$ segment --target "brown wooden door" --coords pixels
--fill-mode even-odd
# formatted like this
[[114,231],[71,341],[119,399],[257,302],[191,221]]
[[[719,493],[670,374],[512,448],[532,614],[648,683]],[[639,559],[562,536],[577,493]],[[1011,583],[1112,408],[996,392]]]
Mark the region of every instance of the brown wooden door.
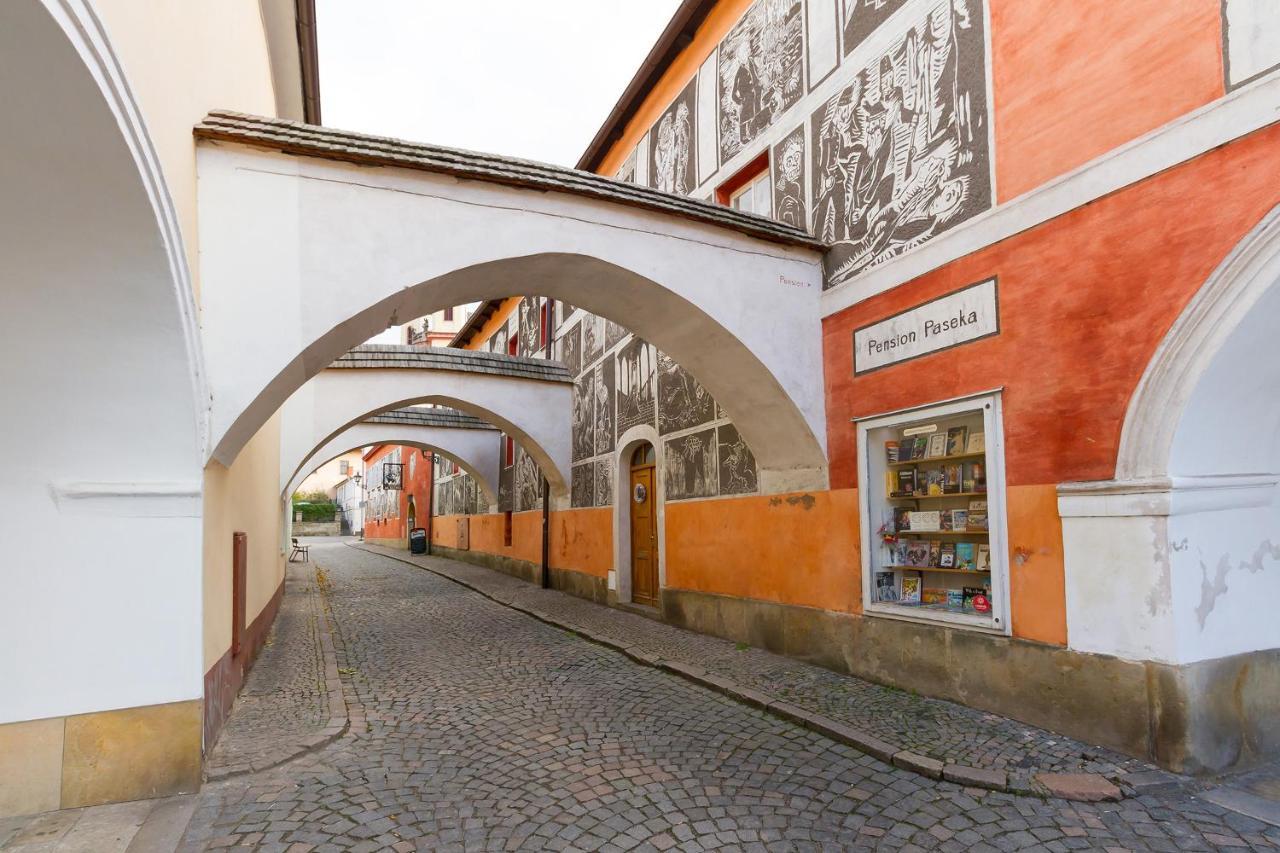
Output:
[[633,467],[630,474],[631,563],[632,602],[657,607],[659,590],[658,581],[657,544],[655,498],[653,483],[655,469],[653,465]]

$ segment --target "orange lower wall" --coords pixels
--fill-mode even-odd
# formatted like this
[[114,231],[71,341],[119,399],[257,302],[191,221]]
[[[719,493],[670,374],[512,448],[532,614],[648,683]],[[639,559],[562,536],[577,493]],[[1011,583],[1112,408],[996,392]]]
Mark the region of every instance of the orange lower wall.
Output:
[[849,612],[861,612],[861,596],[857,489],[670,503],[665,506],[666,587]]
[[[549,561],[552,568],[572,570],[604,578],[613,565],[612,524],[612,508],[606,508],[555,511],[550,514]],[[541,510],[512,514],[512,545],[504,544],[504,515],[489,514],[470,516],[468,549],[541,565],[542,556]],[[466,516],[442,516],[433,519],[432,542],[445,547],[458,548],[458,520]]]

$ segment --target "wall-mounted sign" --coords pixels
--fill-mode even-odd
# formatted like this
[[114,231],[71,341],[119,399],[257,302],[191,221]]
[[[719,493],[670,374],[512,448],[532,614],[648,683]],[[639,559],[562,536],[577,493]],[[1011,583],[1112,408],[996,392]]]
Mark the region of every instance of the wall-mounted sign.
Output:
[[997,280],[993,278],[946,295],[870,325],[854,330],[854,374],[861,374],[999,333]]

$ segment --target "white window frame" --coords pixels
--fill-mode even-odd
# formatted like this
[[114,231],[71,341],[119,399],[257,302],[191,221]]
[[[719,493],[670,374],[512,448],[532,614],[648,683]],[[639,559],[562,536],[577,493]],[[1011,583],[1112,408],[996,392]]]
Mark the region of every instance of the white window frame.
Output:
[[736,203],[741,197],[749,193],[754,193],[758,185],[764,184],[765,188],[765,198],[769,209],[763,212],[755,210],[745,211],[772,219],[772,195],[770,182],[770,170],[766,167],[757,177],[748,181],[729,195],[729,208],[740,209]]
[[[1005,464],[1001,388],[980,393],[853,420],[857,427],[858,476],[863,612],[870,616],[927,624],[948,625],[984,633],[1011,636],[1010,580],[1008,560]],[[899,606],[874,601],[872,554],[881,547],[878,534],[879,523],[872,520],[870,482],[883,489],[885,480],[879,464],[875,480],[871,476],[871,459],[867,445],[869,431],[971,412],[982,408],[985,436],[988,518],[988,539],[991,557],[992,612],[990,618],[973,614],[928,610],[915,611]]]

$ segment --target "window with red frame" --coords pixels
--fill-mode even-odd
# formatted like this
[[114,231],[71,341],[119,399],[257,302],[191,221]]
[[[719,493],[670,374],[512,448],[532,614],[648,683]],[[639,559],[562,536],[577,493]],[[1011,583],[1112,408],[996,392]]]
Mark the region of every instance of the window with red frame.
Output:
[[769,177],[769,157],[767,149],[725,181],[716,191],[716,198],[718,203],[746,212],[768,217],[772,215],[771,187]]

